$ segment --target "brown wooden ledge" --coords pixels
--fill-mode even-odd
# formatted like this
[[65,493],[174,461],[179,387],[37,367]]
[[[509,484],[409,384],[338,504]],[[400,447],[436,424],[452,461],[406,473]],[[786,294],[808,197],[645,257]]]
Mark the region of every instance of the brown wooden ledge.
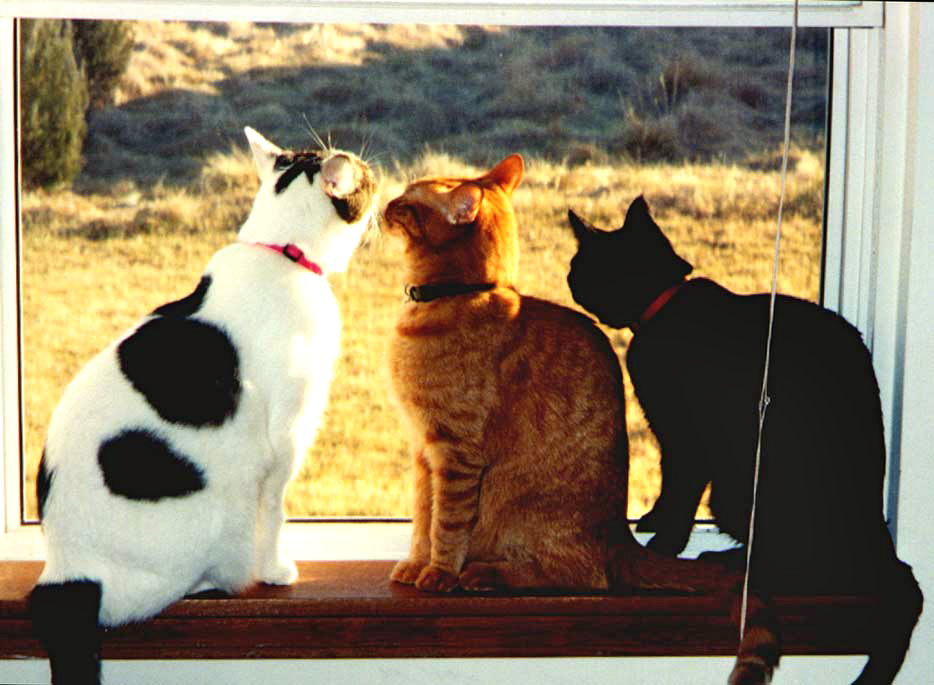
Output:
[[[102,656],[113,659],[326,658],[729,655],[736,652],[737,631],[722,600],[710,597],[658,595],[608,596],[516,596],[426,595],[388,581],[392,561],[299,563],[300,580],[290,588],[259,586],[236,598],[184,599],[150,621],[106,632]],[[783,630],[784,653],[805,654],[858,654],[866,651],[863,625],[872,619],[874,599],[865,597],[777,597],[776,605]],[[0,562],[0,658],[43,656],[26,616],[26,598],[41,569],[40,562]]]

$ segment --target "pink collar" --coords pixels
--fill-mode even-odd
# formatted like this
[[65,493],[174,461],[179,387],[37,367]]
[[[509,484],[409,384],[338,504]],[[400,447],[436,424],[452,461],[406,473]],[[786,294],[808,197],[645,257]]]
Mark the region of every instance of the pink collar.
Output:
[[302,250],[294,244],[288,244],[284,245],[256,242],[246,242],[246,244],[254,245],[272,250],[281,254],[293,262],[318,275],[323,275],[322,270],[318,264],[307,259]]

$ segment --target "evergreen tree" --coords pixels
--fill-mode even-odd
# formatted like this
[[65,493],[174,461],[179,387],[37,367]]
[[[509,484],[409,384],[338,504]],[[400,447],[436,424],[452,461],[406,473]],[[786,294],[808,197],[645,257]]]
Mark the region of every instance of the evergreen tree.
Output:
[[113,103],[113,93],[127,67],[131,56],[134,40],[133,30],[130,22],[120,21],[73,20],[75,55],[79,66],[87,76],[90,107],[97,109]]
[[88,102],[88,93],[85,79],[74,58],[71,22],[60,20],[23,20],[21,24],[21,153],[23,182],[30,187],[48,187],[72,181],[81,169],[81,152],[86,132],[85,114]]

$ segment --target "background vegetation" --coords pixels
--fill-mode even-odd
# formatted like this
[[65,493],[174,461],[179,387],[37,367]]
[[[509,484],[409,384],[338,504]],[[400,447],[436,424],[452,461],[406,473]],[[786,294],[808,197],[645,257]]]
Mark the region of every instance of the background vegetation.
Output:
[[88,101],[87,82],[79,68],[74,54],[73,31],[70,22],[58,20],[24,21],[21,30],[22,44],[21,60],[23,77],[21,118],[22,122],[22,178],[26,185],[47,187],[70,181],[77,175],[81,164],[81,151],[86,129],[84,114]]
[[81,169],[83,146],[87,129],[85,118],[89,108],[99,108],[113,102],[113,91],[127,66],[133,44],[132,28],[130,22],[79,20],[24,20],[21,25],[22,123],[22,177],[27,187],[52,187],[72,182]]
[[[514,151],[525,155],[529,171],[515,198],[522,234],[522,290],[573,306],[564,280],[575,245],[565,217],[569,206],[606,228],[618,227],[629,201],[642,192],[674,245],[697,269],[741,293],[768,288],[778,193],[777,165],[788,31],[736,29],[508,29],[495,27],[148,23],[133,26],[134,44],[127,71],[112,92],[112,103],[89,113],[83,169],[71,187],[29,191],[23,196],[23,265],[26,449],[29,479],[33,479],[49,416],[64,386],[86,360],[153,307],[191,291],[212,251],[231,240],[248,210],[256,184],[241,127],[250,124],[284,146],[310,146],[310,126],[340,147],[363,151],[380,173],[383,201],[393,198],[407,180],[427,174],[475,173]],[[324,429],[288,496],[292,515],[407,515],[411,493],[406,452],[385,384],[385,349],[402,295],[401,255],[391,242],[378,238],[360,248],[347,275],[332,278],[344,317],[344,348]],[[815,300],[819,291],[823,173],[822,143],[826,80],[826,33],[802,30],[796,82],[793,153],[779,289]],[[637,517],[653,502],[659,483],[657,449],[630,389],[628,415],[632,457],[630,513]],[[607,330],[621,356],[630,334]]]

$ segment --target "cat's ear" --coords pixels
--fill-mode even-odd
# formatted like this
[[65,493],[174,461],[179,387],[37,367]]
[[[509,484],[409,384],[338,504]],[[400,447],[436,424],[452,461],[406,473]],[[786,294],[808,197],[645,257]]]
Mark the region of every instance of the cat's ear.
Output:
[[274,166],[276,158],[283,152],[282,149],[264,137],[254,129],[250,127],[245,127],[244,132],[248,140],[257,170],[261,176],[271,172]]
[[473,183],[464,183],[446,194],[441,210],[449,224],[456,225],[468,224],[475,221],[483,198],[482,189]]
[[664,240],[664,235],[661,229],[656,223],[652,217],[647,203],[643,195],[640,195],[632,201],[627,211],[622,229],[626,230],[628,234],[638,233],[641,235],[656,235],[661,236]]
[[654,246],[655,254],[662,254],[667,255],[667,262],[677,277],[685,277],[693,271],[693,266],[677,254],[667,237],[652,217],[647,203],[641,194],[631,204],[627,212],[623,229],[631,235],[638,235],[643,244]]
[[595,227],[589,222],[576,214],[573,210],[568,209],[568,217],[569,223],[574,232],[576,238],[579,244],[584,242],[597,233],[599,229]]
[[513,154],[500,161],[485,177],[500,186],[507,194],[511,195],[522,179],[524,172],[524,161],[520,154]]
[[649,224],[657,228],[657,226],[652,218],[648,205],[643,195],[640,195],[632,201],[627,211],[624,225],[635,224]]

